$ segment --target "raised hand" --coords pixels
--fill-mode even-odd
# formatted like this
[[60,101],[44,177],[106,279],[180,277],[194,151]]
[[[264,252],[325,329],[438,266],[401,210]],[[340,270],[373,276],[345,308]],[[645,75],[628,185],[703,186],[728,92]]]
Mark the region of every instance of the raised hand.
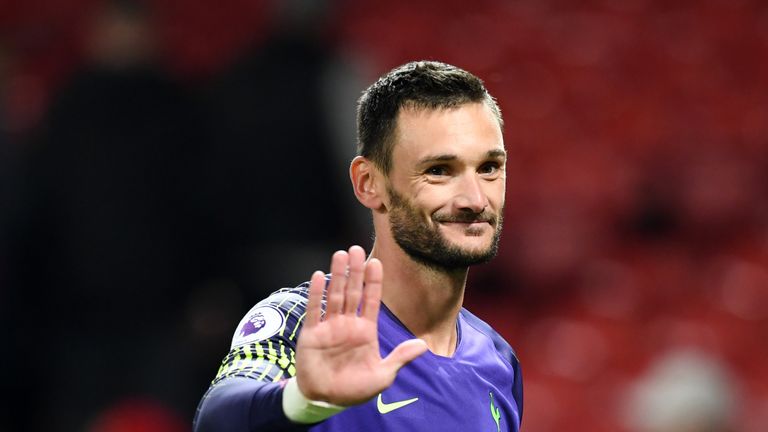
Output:
[[414,339],[401,343],[384,359],[380,357],[377,329],[377,319],[380,306],[383,272],[381,262],[374,258],[366,263],[364,250],[358,246],[352,246],[348,252],[338,251],[333,256],[331,266],[331,279],[327,289],[325,317],[321,317],[321,303],[326,282],[324,274],[318,271],[312,274],[305,322],[299,337],[296,350],[297,386],[307,398],[344,406],[352,406],[366,401],[392,384],[399,369],[426,351],[427,347],[423,340]]

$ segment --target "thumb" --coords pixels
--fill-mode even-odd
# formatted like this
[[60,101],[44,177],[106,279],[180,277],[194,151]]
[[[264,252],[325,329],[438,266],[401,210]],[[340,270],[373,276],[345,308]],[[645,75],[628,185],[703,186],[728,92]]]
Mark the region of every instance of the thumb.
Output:
[[428,347],[425,341],[420,339],[412,339],[401,343],[385,358],[382,361],[382,365],[386,368],[391,369],[394,374],[402,367],[427,351]]

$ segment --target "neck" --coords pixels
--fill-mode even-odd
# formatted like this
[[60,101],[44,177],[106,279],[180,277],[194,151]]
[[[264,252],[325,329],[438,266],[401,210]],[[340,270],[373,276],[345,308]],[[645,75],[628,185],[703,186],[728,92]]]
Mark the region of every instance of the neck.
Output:
[[381,260],[384,270],[382,301],[415,336],[426,341],[428,346],[433,353],[445,356],[453,355],[457,342],[456,321],[462,305],[468,268],[446,271],[427,266],[414,260],[395,244],[386,247],[377,240],[371,252],[371,256]]

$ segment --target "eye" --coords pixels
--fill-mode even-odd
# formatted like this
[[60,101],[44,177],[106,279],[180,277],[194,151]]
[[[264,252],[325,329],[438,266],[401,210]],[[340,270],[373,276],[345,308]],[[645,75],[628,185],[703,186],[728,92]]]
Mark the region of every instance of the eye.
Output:
[[433,176],[445,176],[449,174],[448,167],[447,167],[443,165],[438,165],[430,167],[424,172],[428,175]]
[[495,162],[488,162],[480,166],[478,171],[482,174],[489,174],[491,175],[496,173],[499,171],[500,167],[499,163]]

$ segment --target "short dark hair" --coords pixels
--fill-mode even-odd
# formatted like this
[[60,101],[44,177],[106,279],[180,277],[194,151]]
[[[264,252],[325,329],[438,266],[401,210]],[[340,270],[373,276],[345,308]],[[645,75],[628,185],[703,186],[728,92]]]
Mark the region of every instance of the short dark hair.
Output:
[[398,114],[403,107],[422,109],[446,109],[453,108],[469,103],[483,102],[487,104],[499,122],[500,127],[504,127],[500,110],[494,98],[490,95],[480,79],[467,71],[451,65],[434,61],[414,61],[398,67],[385,74],[364,91],[358,102],[357,113],[358,141],[358,154],[371,160],[387,175],[391,169],[394,138],[397,125],[396,121]]

